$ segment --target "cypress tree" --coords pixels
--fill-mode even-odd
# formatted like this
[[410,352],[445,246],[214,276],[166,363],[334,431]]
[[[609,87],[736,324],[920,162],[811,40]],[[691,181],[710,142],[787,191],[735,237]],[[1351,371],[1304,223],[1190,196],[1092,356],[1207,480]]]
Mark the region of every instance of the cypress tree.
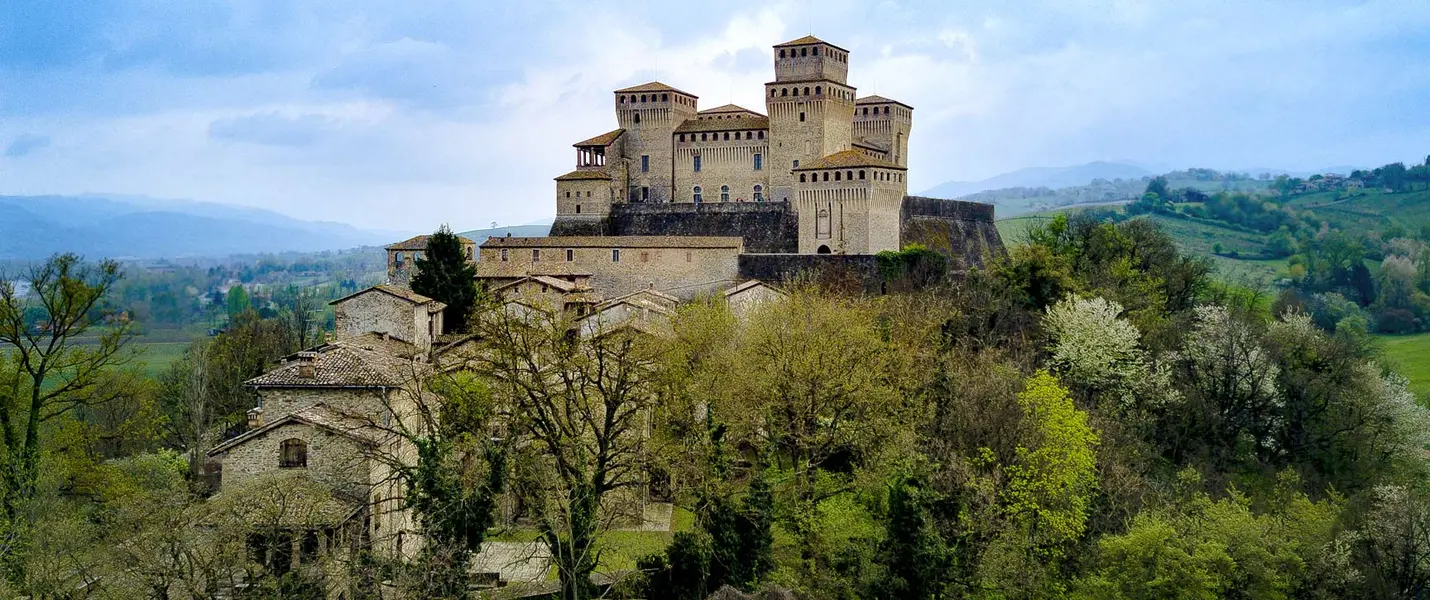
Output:
[[444,333],[466,331],[479,296],[479,291],[476,282],[476,268],[474,263],[467,260],[460,238],[443,224],[436,233],[429,236],[426,250],[422,256],[416,259],[416,271],[411,280],[411,289],[415,292],[447,304],[444,316]]

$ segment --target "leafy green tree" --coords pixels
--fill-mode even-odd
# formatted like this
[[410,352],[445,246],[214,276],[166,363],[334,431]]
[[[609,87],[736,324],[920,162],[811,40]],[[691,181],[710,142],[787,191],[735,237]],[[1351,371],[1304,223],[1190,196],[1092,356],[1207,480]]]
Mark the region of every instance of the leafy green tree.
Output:
[[912,480],[905,479],[892,486],[889,497],[889,513],[887,521],[887,534],[881,549],[884,567],[888,571],[879,596],[901,600],[930,600],[943,597],[951,573],[948,562],[951,555],[926,506],[936,499],[933,493]]
[[478,301],[479,293],[476,281],[476,267],[466,254],[460,237],[444,225],[428,237],[425,255],[416,259],[416,271],[411,280],[411,288],[415,292],[445,303],[447,307],[444,313],[444,328],[446,332],[466,332]]
[[234,320],[237,316],[245,311],[250,310],[253,306],[250,297],[242,285],[235,285],[230,287],[225,297],[225,307],[230,321]]
[[1066,389],[1049,373],[1041,371],[1026,381],[1026,389],[1018,397],[1030,426],[1030,444],[1018,449],[1016,462],[1005,469],[1009,482],[1003,494],[1005,509],[1013,520],[1022,526],[1021,532],[1038,555],[1049,558],[1061,558],[1083,534],[1097,484],[1095,450],[1100,438],[1087,422],[1087,414],[1075,407]]
[[[63,254],[30,269],[25,278],[30,294],[22,296],[11,278],[0,276],[0,379],[0,440],[3,444],[0,471],[0,513],[5,531],[0,531],[0,559],[11,582],[22,585],[26,578],[25,561],[27,527],[33,516],[28,505],[35,498],[41,449],[50,422],[85,407],[112,401],[114,390],[104,388],[107,373],[130,359],[131,322],[99,310],[121,275],[118,263],[111,260],[89,265],[73,254]],[[25,316],[33,306],[41,309],[42,321],[29,323]]]
[[1158,199],[1168,199],[1172,198],[1172,193],[1168,186],[1168,182],[1165,176],[1157,176],[1150,180],[1143,194],[1144,197],[1149,194],[1155,194]]

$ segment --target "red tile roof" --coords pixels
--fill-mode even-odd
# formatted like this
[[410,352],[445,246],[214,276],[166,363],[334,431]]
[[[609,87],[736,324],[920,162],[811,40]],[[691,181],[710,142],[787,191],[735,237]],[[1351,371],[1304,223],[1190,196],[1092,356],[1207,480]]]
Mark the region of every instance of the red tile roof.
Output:
[[731,118],[717,119],[688,119],[675,129],[675,133],[746,130],[769,130],[769,119],[764,116],[740,116]]
[[603,171],[599,170],[578,170],[556,177],[555,180],[560,181],[585,180],[612,180],[611,176]]
[[775,45],[775,48],[816,44],[823,44],[847,52],[848,50],[817,38],[811,35],[807,35],[784,43]]
[[608,146],[622,135],[625,131],[622,127],[614,130],[574,144],[573,147]]
[[808,164],[802,164],[793,171],[802,171],[856,167],[870,167],[906,170],[906,168],[889,161],[871,157],[857,150],[847,150],[829,155]]

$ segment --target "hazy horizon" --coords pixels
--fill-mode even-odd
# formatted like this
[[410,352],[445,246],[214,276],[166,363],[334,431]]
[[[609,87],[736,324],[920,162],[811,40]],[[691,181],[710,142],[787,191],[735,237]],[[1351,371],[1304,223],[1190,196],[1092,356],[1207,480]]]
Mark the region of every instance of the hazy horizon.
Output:
[[396,7],[364,2],[327,6],[258,0],[238,3],[52,3],[0,6],[0,106],[0,194],[123,194],[235,204],[371,229],[425,231],[444,221],[462,229],[538,221],[551,213],[555,177],[573,166],[571,143],[615,128],[610,90],[655,78],[701,96],[702,109],[732,102],[763,112],[762,83],[772,78],[770,46],[809,33],[851,50],[849,81],[862,95],[877,93],[915,106],[910,153],[910,191],[924,190],[948,180],[974,181],[1023,168],[1076,165],[1096,161],[1227,169],[1276,168],[1294,171],[1425,159],[1430,133],[1430,4],[1419,2],[1268,2],[1190,6],[1120,2],[975,2],[952,7],[937,3],[755,3],[713,6],[650,4],[643,10],[615,10],[583,4],[543,2],[491,7],[459,2],[416,2]]

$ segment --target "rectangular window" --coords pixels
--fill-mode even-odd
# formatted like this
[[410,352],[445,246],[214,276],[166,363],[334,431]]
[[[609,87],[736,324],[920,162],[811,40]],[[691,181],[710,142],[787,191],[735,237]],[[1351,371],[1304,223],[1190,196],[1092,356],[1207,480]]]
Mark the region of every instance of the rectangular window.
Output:
[[794,160],[793,163],[793,168],[797,169],[799,166],[799,160]]
[[649,172],[649,155],[641,155],[641,172]]
[[647,252],[641,252],[640,257],[640,262],[644,263],[649,262],[649,253]]
[[693,157],[693,169],[696,173],[701,171],[701,158],[698,154]]
[[643,186],[641,189],[641,201],[649,201],[649,187]]
[[612,249],[612,262],[619,262],[620,258],[620,253],[619,249]]
[[762,170],[762,154],[758,153],[753,154],[753,169],[757,171]]
[[692,262],[693,258],[693,252],[687,251],[685,254],[685,259],[687,263]]
[[570,249],[566,249],[566,262],[574,262],[574,250]]
[[500,252],[500,259],[503,263],[508,261],[508,249],[503,248]]
[[540,262],[540,249],[532,249],[532,262]]

